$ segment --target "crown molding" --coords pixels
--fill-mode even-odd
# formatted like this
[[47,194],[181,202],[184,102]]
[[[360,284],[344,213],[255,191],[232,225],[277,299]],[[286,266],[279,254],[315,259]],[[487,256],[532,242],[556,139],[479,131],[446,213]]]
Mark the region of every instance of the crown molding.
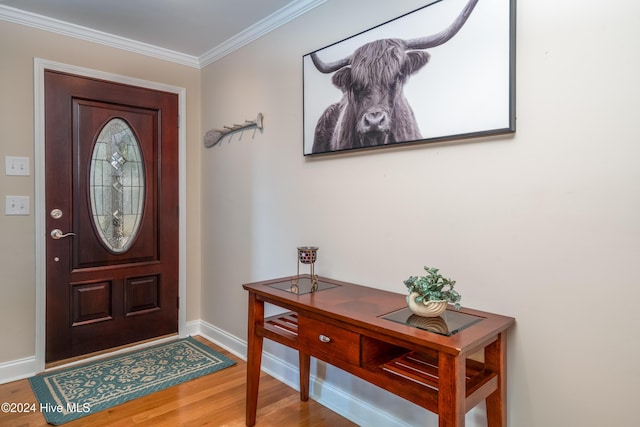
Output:
[[193,67],[199,68],[200,65],[197,58],[193,56],[147,44],[111,34],[40,15],[6,6],[0,4],[0,19],[19,24],[79,39],[96,43],[132,52]]
[[212,49],[206,53],[199,57],[200,66],[204,67],[218,60],[249,43],[276,29],[320,5],[328,0],[296,0],[253,25]]
[[326,0],[296,0],[214,48],[198,58],[194,56],[148,44],[51,18],[3,5],[0,5],[0,19],[22,25],[108,46],[196,68],[201,68],[214,62],[318,6],[326,2]]

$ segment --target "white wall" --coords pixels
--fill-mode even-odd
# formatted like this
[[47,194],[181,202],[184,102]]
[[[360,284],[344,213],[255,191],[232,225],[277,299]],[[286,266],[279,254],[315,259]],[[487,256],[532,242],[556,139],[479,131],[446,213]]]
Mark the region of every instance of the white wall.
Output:
[[[317,270],[321,275],[404,293],[403,278],[419,272],[424,264],[434,265],[458,281],[464,305],[517,317],[517,325],[509,335],[509,426],[636,426],[635,393],[639,378],[640,345],[635,330],[640,318],[634,304],[640,295],[637,266],[640,255],[640,147],[639,143],[640,5],[634,1],[519,1],[517,21],[517,133],[509,136],[315,158],[302,157],[302,55],[423,5],[424,0],[371,3],[366,0],[331,0],[316,9],[202,70],[202,131],[265,114],[264,133],[237,135],[212,149],[202,149],[202,211],[203,258],[202,319],[238,337],[246,338],[246,296],[241,283],[294,274],[296,246],[310,244],[320,246]],[[425,419],[423,411],[329,368],[320,367],[323,378],[413,424]],[[468,414],[469,426],[484,426],[481,411]],[[436,425],[435,417],[426,414],[427,425]]]

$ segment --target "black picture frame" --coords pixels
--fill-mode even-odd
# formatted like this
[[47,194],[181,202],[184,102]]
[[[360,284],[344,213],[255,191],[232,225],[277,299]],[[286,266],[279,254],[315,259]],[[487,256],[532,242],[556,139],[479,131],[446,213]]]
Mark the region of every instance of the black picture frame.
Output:
[[[427,143],[515,132],[515,0],[437,0],[399,17],[303,56],[303,152],[304,156],[417,143]],[[314,57],[323,66],[314,65]],[[396,53],[387,56],[383,51]],[[401,42],[389,42],[396,38]]]

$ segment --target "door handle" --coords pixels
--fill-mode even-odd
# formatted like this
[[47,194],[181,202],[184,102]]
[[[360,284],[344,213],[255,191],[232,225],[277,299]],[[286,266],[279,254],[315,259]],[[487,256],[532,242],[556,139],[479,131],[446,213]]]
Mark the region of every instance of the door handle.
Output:
[[75,233],[70,232],[68,233],[64,233],[59,229],[53,229],[50,234],[53,239],[56,240],[66,237],[71,236],[75,236]]

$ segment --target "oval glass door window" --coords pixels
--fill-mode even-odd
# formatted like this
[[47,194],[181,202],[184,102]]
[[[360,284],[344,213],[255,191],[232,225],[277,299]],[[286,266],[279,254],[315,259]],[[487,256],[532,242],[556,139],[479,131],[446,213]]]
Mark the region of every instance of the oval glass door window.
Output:
[[125,253],[134,242],[139,229],[144,208],[145,188],[144,169],[139,142],[127,122],[119,118],[113,118],[103,127],[94,145],[90,168],[90,199],[93,222],[101,240],[107,249],[115,253]]

